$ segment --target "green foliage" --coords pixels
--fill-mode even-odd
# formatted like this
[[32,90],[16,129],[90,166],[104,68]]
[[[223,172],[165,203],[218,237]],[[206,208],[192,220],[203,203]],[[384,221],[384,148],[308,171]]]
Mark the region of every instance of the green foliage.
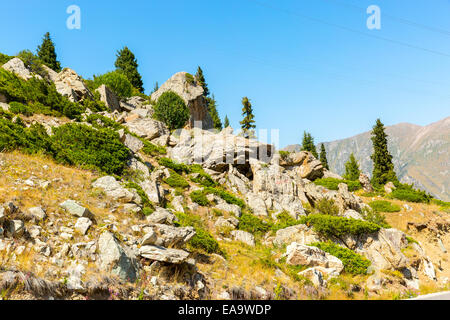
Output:
[[389,153],[388,146],[387,135],[383,124],[378,118],[374,127],[373,126],[372,136],[371,140],[372,140],[374,153],[371,156],[374,166],[372,177],[372,184],[377,185],[383,185],[390,181],[397,182],[398,180],[394,171],[394,167],[392,159],[392,155]]
[[42,43],[37,49],[37,53],[40,60],[46,65],[50,68],[57,72],[61,72],[61,67],[60,63],[57,59],[57,57],[54,44],[52,40],[51,39],[50,34],[48,31],[44,36]]
[[109,128],[114,130],[118,130],[122,128],[120,124],[109,118],[101,115],[99,114],[91,114],[86,118],[86,122],[90,123],[91,124],[96,128]]
[[318,214],[312,214],[301,218],[300,220],[302,224],[312,225],[316,231],[326,236],[331,236],[340,237],[349,234],[353,235],[357,235],[376,232],[381,227],[373,223],[355,219],[334,216]]
[[244,134],[248,136],[249,132],[250,131],[255,128],[256,128],[253,112],[252,105],[250,101],[247,97],[243,97],[242,100],[242,106],[243,104],[242,112],[243,120],[240,122],[242,130],[243,130]]
[[149,199],[147,195],[140,185],[137,184],[137,183],[130,181],[124,186],[127,188],[136,190],[137,193],[140,197],[144,206],[144,207],[149,206],[153,205],[152,204]]
[[203,190],[196,190],[192,192],[191,191],[190,197],[192,201],[202,206],[209,206],[210,204],[209,200],[207,199],[206,194]]
[[226,115],[224,121],[223,127],[224,125],[224,128],[226,128],[230,127],[230,122],[228,117]]
[[224,254],[220,248],[219,244],[215,238],[207,231],[201,218],[195,215],[191,214],[180,213],[176,213],[180,226],[191,226],[195,228],[196,234],[189,242],[189,246],[195,249],[199,249],[207,253],[213,253]]
[[186,73],[185,76],[185,78],[188,84],[193,85],[195,85],[196,82],[194,76],[192,74],[188,73]]
[[180,164],[175,162],[169,158],[167,158],[163,157],[158,160],[159,165],[163,166],[167,168],[171,169],[180,174],[185,173],[190,173],[190,167],[184,164]]
[[204,76],[203,71],[199,65],[195,77],[195,82],[199,85],[204,89],[204,97],[209,97],[209,90]]
[[320,160],[324,168],[328,169],[329,171],[329,166],[326,154],[326,150],[324,144],[322,143],[321,145]]
[[299,221],[294,219],[287,211],[283,211],[276,217],[277,221],[276,223],[272,225],[271,229],[275,232],[282,229],[292,226],[300,224],[300,222]]
[[42,66],[43,62],[35,55],[30,51],[28,50],[23,50],[16,56],[23,61],[26,68],[30,70],[31,72],[39,75],[43,77],[47,74],[47,73]]
[[166,148],[163,146],[159,146],[152,143],[147,140],[143,139],[139,139],[144,143],[144,147],[142,148],[142,152],[149,155],[153,156],[162,155],[166,154],[167,152]]
[[374,210],[378,212],[398,212],[402,209],[399,206],[395,205],[388,201],[382,200],[377,200],[369,203],[369,206]]
[[108,174],[114,174],[121,175],[126,165],[129,155],[127,148],[120,142],[118,134],[110,129],[95,129],[85,125],[70,123],[53,129],[52,144],[55,159],[59,162],[71,165],[79,164],[91,168],[97,168]]
[[224,129],[223,128],[223,127],[219,114],[217,110],[217,104],[214,96],[214,94],[212,98],[207,98],[208,106],[208,110],[211,117],[213,121],[213,125],[215,129],[220,130]]
[[196,177],[191,177],[190,180],[203,186],[204,187],[215,187],[219,185],[212,179],[210,175],[206,173],[200,165],[191,165],[190,168],[190,172],[194,173],[198,176]]
[[278,150],[281,159],[284,160],[286,160],[288,157],[290,153],[291,152],[287,151],[280,150],[279,152]]
[[261,235],[265,233],[271,229],[272,225],[251,214],[245,213],[243,213],[239,219],[239,223],[238,227],[240,231],[241,230],[246,231],[255,235]]
[[340,246],[330,241],[326,242],[320,242],[311,244],[311,246],[314,246],[340,259],[343,263],[345,272],[357,275],[358,274],[366,274],[368,267],[372,264],[369,260],[362,256],[356,253],[349,249]]
[[178,129],[183,127],[189,119],[190,115],[190,111],[181,97],[174,92],[168,91],[162,94],[159,98],[154,108],[154,118],[165,123],[170,130]]
[[189,187],[189,183],[180,175],[173,170],[171,169],[169,169],[170,175],[168,178],[164,179],[164,183],[165,182],[170,186],[174,188],[182,188],[184,189]]
[[412,185],[402,184],[396,184],[397,188],[390,194],[390,196],[399,200],[418,203],[430,203],[432,197],[425,192],[426,191],[418,190],[414,189]]
[[318,158],[318,155],[315,144],[314,143],[314,139],[311,135],[311,134],[305,131],[303,137],[301,150],[304,151],[308,151],[312,153],[315,158]]
[[441,210],[446,212],[449,213],[450,213],[450,202],[446,202],[438,199],[432,199],[431,201],[432,203],[437,205],[441,207]]
[[137,60],[134,55],[129,48],[125,46],[125,47],[117,52],[115,64],[116,70],[124,74],[134,88],[138,89],[142,94],[144,91],[142,78],[138,71],[138,65]]
[[10,105],[9,111],[15,114],[22,114],[26,116],[32,116],[33,114],[33,109],[28,106],[18,102],[13,101],[15,102],[11,102]]
[[218,188],[206,187],[204,189],[206,193],[213,194],[217,195],[229,204],[234,204],[240,206],[241,208],[245,208],[245,203],[243,200],[238,198],[232,194],[222,189]]
[[118,71],[114,71],[99,75],[94,75],[94,79],[92,85],[93,88],[96,89],[104,84],[110,88],[119,98],[123,98],[130,97],[133,92],[133,85],[126,76],[126,75]]
[[323,186],[324,187],[330,190],[338,190],[338,184],[343,183],[347,184],[349,191],[355,191],[361,189],[362,187],[359,181],[343,180],[338,179],[334,178],[323,178],[321,179],[317,179],[313,182],[317,185]]
[[353,153],[351,153],[349,159],[345,164],[345,173],[343,177],[348,180],[353,181],[358,181],[361,172],[359,168],[359,165]]
[[325,198],[321,199],[315,203],[315,209],[321,214],[336,216],[339,214],[339,209],[335,204],[334,200]]
[[363,219],[367,221],[378,225],[383,228],[384,228],[388,229],[392,227],[387,223],[386,218],[386,217],[377,211],[367,208],[363,208],[361,215]]
[[0,65],[2,65],[6,63],[14,57],[10,56],[9,56],[2,53],[0,53]]

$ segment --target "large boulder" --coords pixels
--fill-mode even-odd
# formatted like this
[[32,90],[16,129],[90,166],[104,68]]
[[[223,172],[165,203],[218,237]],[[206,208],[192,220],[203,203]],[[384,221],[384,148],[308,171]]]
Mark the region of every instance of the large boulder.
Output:
[[290,243],[294,242],[298,243],[302,245],[308,245],[312,243],[319,242],[323,240],[321,236],[313,230],[314,229],[303,224],[297,225],[278,230],[274,239],[273,240],[273,244],[280,247],[286,244],[290,244]]
[[137,135],[142,138],[144,138],[148,140],[152,140],[169,134],[169,130],[165,124],[159,121],[148,118],[141,118],[138,116],[129,119],[124,125],[133,133]]
[[100,95],[100,101],[104,102],[107,107],[108,107],[110,111],[121,111],[121,107],[119,101],[119,100],[115,94],[110,88],[103,84],[97,89],[96,90]]
[[365,173],[360,173],[359,180],[363,188],[364,192],[369,193],[374,191],[374,189],[372,185],[368,176],[369,175],[363,174]]
[[177,248],[181,248],[190,240],[196,235],[196,230],[192,227],[176,227],[163,224],[155,224],[145,228],[146,234],[155,234],[157,238],[150,242],[141,242],[142,244],[147,245],[153,245],[166,247]]
[[232,230],[231,233],[233,240],[242,242],[250,246],[255,246],[255,240],[254,236],[250,233],[242,230]]
[[159,246],[149,245],[144,245],[139,250],[139,255],[144,258],[157,261],[170,263],[175,264],[180,264],[186,261],[189,256],[189,253],[183,250],[177,249],[167,248]]
[[134,194],[130,191],[122,186],[114,177],[110,176],[105,176],[96,180],[92,185],[92,187],[100,189],[104,191],[107,196],[117,201],[126,203],[131,202],[134,198]]
[[75,201],[73,200],[67,200],[58,205],[72,215],[78,217],[85,217],[91,219],[95,218],[91,211],[89,209],[82,206]]
[[119,276],[123,280],[133,282],[137,279],[139,267],[136,258],[128,248],[121,246],[119,242],[111,232],[104,232],[100,237],[98,241],[98,247],[100,262],[100,268],[105,271],[110,271]]
[[27,69],[24,63],[21,59],[17,58],[13,58],[3,65],[2,68],[15,74],[19,77],[25,80],[29,80],[29,79],[33,78],[33,74]]
[[73,69],[66,68],[59,73],[54,82],[57,90],[60,94],[67,97],[70,101],[75,102],[81,101],[87,98],[93,99],[93,95],[85,85],[82,79]]
[[196,121],[201,121],[203,130],[213,129],[213,122],[208,110],[208,105],[204,95],[203,87],[193,82],[188,81],[186,72],[179,72],[174,75],[168,80],[155,92],[151,96],[152,101],[157,101],[162,94],[168,91],[173,91],[181,97],[189,108],[191,116],[189,122],[192,129]]
[[279,165],[284,167],[289,170],[295,170],[296,172],[301,178],[310,180],[312,181],[316,179],[324,176],[324,168],[321,162],[313,156],[310,152],[306,151],[303,151],[294,153],[284,154],[280,158]]
[[341,260],[334,256],[329,254],[322,250],[316,247],[308,246],[294,242],[287,246],[285,255],[287,256],[286,263],[292,265],[300,265],[313,267],[318,266],[326,268],[335,269],[336,272],[339,273],[345,268]]

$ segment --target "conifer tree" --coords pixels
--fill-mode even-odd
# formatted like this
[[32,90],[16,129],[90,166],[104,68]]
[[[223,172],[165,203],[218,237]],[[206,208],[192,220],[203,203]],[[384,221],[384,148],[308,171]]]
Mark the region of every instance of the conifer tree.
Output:
[[311,135],[311,134],[305,131],[304,133],[301,150],[304,151],[308,151],[312,153],[315,158],[318,158],[318,156],[316,148],[314,143],[314,139]]
[[329,167],[327,159],[326,150],[324,144],[322,143],[321,145],[320,160],[324,168],[327,168],[325,169],[329,170]]
[[202,86],[202,87],[204,90],[204,94],[202,94],[206,97],[209,97],[210,92],[209,91],[208,86],[206,83],[205,77],[204,76],[203,71],[199,65],[195,77],[195,79],[198,85]]
[[154,87],[153,92],[151,93],[153,93],[159,90],[159,85],[158,81],[156,81]]
[[349,159],[345,164],[345,173],[344,177],[345,179],[354,181],[359,180],[360,172],[359,165],[353,153],[351,153]]
[[247,97],[243,97],[242,100],[242,106],[243,104],[242,112],[243,120],[240,122],[242,130],[243,130],[244,136],[248,136],[247,137],[251,135],[250,131],[256,127],[254,123],[255,123],[253,112],[252,105],[250,101]]
[[230,124],[229,119],[226,114],[224,121],[224,128],[226,128],[230,127]]
[[222,122],[219,116],[219,114],[217,110],[217,104],[214,96],[213,94],[212,98],[207,98],[208,104],[208,110],[210,114],[213,121],[214,128],[218,130],[222,130],[223,129]]
[[125,46],[124,48],[118,51],[116,55],[117,59],[116,58],[115,65],[116,69],[126,75],[126,76],[133,86],[134,87],[139,90],[142,94],[144,91],[142,78],[137,69],[138,68],[138,64],[134,54],[130,51],[128,47]]
[[37,49],[37,54],[42,63],[44,64],[53,70],[57,72],[61,72],[61,66],[59,61],[57,61],[57,57],[54,44],[50,36],[50,32],[47,32],[44,36],[42,43]]
[[371,139],[373,144],[373,154],[370,156],[373,161],[373,166],[372,183],[376,185],[382,185],[390,181],[394,182],[398,182],[394,169],[393,158],[388,149],[388,145],[387,136],[384,125],[378,118],[375,125],[373,128],[372,135]]

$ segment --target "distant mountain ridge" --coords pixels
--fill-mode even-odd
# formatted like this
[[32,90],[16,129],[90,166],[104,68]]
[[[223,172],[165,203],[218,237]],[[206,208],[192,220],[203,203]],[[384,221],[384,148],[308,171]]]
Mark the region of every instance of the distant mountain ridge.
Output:
[[[386,127],[386,132],[388,136],[388,147],[394,159],[395,169],[400,180],[406,183],[412,183],[417,187],[424,190],[445,201],[450,201],[450,116],[442,120],[423,126],[407,123],[402,123]],[[373,166],[370,156],[372,152],[372,144],[370,131],[348,138],[325,143],[330,170],[342,175],[345,171],[345,163],[348,159],[352,151],[360,164],[361,169],[366,173],[371,174]],[[283,149],[287,151],[300,151],[300,145],[290,145]]]

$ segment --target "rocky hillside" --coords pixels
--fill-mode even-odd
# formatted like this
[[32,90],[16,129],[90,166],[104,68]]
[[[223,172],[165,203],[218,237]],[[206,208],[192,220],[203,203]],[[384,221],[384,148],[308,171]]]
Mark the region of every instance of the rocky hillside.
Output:
[[[378,201],[387,195],[350,192],[347,184],[340,180],[336,188],[327,189],[316,182],[323,177],[339,177],[327,170],[308,152],[276,154],[272,146],[234,135],[231,128],[216,132],[191,127],[193,121],[203,121],[208,128],[211,124],[201,88],[183,73],[176,74],[150,97],[138,96],[120,100],[106,85],[92,93],[83,79],[70,69],[37,77],[15,57],[0,69],[0,96],[2,100],[0,116],[0,233],[0,294],[2,299],[334,299],[393,299],[410,297],[422,293],[448,289],[450,264],[446,252],[450,245],[448,203],[414,204],[392,199],[380,209]],[[190,118],[183,129],[170,131],[166,125],[152,117],[156,101],[169,90],[177,94],[189,108]]]
[[[450,201],[450,164],[448,160],[450,155],[450,116],[440,121],[422,127],[414,124],[404,123],[386,127],[386,132],[389,136],[389,149],[394,159],[395,170],[403,183],[412,183],[416,186],[445,201]],[[373,164],[370,158],[372,151],[372,144],[370,138],[370,132],[366,132],[350,138],[324,143],[327,151],[327,157],[331,170],[340,174],[345,173],[345,162],[348,161],[349,155],[353,152],[364,172],[371,173]],[[291,151],[300,149],[299,145],[293,145],[284,149]]]

